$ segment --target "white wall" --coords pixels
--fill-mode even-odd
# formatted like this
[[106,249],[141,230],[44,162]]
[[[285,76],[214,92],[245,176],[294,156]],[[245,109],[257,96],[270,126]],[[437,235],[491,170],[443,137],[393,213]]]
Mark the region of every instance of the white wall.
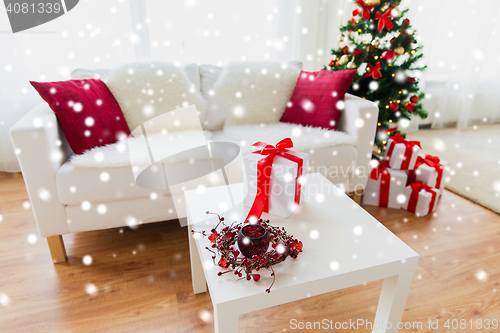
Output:
[[281,17],[287,9],[281,7],[283,1],[279,0],[257,1],[231,0],[208,0],[168,1],[146,0],[147,14],[150,19],[149,29],[153,59],[157,59],[183,63],[190,62],[218,64],[242,60],[259,61],[266,60],[292,60],[293,56],[289,43],[290,39],[282,29],[280,25]]
[[24,32],[12,34],[5,10],[0,7],[0,171],[18,171],[19,169],[9,135],[9,130],[11,126],[41,100],[39,96],[29,83],[30,80],[52,81],[69,79],[69,74],[72,69],[79,67],[112,67],[122,62],[127,62],[135,60],[134,45],[130,42],[131,32],[129,2],[122,0],[81,0],[75,8],[57,19]]

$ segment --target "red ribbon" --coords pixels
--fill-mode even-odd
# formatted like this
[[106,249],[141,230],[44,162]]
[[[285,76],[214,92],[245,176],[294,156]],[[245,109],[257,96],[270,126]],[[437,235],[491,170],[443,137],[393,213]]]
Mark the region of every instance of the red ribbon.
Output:
[[370,12],[374,6],[372,5],[368,5],[364,4],[363,0],[359,0],[355,3],[358,4],[360,7],[353,11],[351,15],[356,16],[362,13],[362,17],[366,20],[369,20],[370,18]]
[[380,12],[376,12],[375,19],[380,21],[378,23],[378,29],[380,33],[383,30],[384,26],[390,31],[393,27],[393,23],[391,19],[391,15],[392,7],[390,7],[390,8],[386,10],[384,14],[381,14]]
[[368,66],[367,72],[365,73],[364,78],[366,78],[372,75],[374,79],[378,80],[379,79],[383,76],[382,75],[380,71],[381,67],[380,62],[379,62],[374,66],[370,64]]
[[380,161],[376,168],[373,169],[370,173],[370,179],[378,180],[379,176],[381,175],[380,189],[379,198],[379,207],[388,207],[390,184],[391,175],[390,177],[389,168],[388,163],[384,161]]
[[408,183],[411,183],[415,181],[416,177],[416,170],[424,163],[435,169],[438,175],[436,180],[436,184],[435,188],[440,189],[441,185],[443,170],[443,166],[440,162],[440,160],[438,157],[430,155],[425,155],[425,159],[418,155],[417,160],[414,169],[409,172],[408,177]]
[[299,206],[300,202],[301,189],[300,178],[303,173],[303,160],[299,157],[288,153],[288,149],[293,147],[293,142],[289,137],[279,142],[274,146],[261,142],[255,142],[252,146],[263,147],[261,150],[255,151],[253,153],[267,156],[259,160],[257,166],[257,194],[251,208],[245,221],[252,217],[260,218],[262,212],[268,212],[269,208],[269,197],[270,193],[269,189],[270,185],[270,180],[273,161],[276,155],[279,155],[292,161],[298,164],[298,169],[295,187],[295,204]]
[[409,199],[408,206],[407,210],[415,214],[416,208],[418,201],[419,194],[421,190],[424,190],[431,194],[432,196],[429,206],[428,214],[430,214],[432,211],[434,207],[436,199],[437,193],[429,186],[420,181],[410,184],[412,191]]
[[405,140],[403,136],[397,133],[389,138],[392,140],[386,158],[388,160],[390,160],[395,146],[397,144],[403,143],[405,146],[405,151],[404,158],[401,165],[400,169],[405,170],[409,168],[409,166],[413,152],[413,148],[415,145],[422,149],[419,141],[413,141]]

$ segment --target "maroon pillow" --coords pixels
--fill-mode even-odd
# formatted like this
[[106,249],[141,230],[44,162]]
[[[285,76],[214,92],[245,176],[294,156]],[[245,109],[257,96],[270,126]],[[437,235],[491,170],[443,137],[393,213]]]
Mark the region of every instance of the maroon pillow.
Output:
[[299,76],[297,83],[290,101],[280,121],[286,123],[290,123],[336,130],[341,111],[338,107],[337,103],[344,100],[345,95],[349,88],[356,74],[356,70],[330,71],[308,72],[302,71]]
[[122,111],[113,95],[105,83],[98,79],[88,79],[84,80],[75,80],[56,82],[30,82],[54,112],[70,146],[75,154],[81,154],[92,148],[116,142],[119,136],[124,135],[128,136],[130,132]]

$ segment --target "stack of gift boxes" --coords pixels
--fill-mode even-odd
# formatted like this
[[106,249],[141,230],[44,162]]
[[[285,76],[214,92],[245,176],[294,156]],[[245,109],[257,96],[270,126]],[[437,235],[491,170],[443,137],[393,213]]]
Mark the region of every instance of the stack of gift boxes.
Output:
[[363,204],[407,210],[419,216],[425,216],[435,210],[441,194],[444,188],[444,183],[448,162],[431,155],[420,155],[421,146],[419,142],[406,140],[398,133],[388,140],[384,161],[373,160],[371,164],[368,182],[363,197]]

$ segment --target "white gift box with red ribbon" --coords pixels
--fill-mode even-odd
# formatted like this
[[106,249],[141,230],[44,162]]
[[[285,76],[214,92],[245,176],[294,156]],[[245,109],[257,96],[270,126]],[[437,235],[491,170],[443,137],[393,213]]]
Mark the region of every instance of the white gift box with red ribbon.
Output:
[[420,142],[416,141],[412,141],[406,140],[398,133],[397,133],[389,139],[387,144],[387,148],[385,154],[385,159],[388,163],[388,164],[392,169],[401,170],[413,169],[417,160],[417,158],[421,148],[420,146]]
[[[365,188],[362,203],[366,205],[370,205],[382,207],[386,207],[400,209],[404,200],[401,199],[404,192],[407,180],[407,174],[402,170],[395,170],[388,167],[387,163],[383,161],[378,163],[372,161],[370,174],[367,184]],[[376,164],[375,168],[372,164]]]
[[444,189],[445,181],[447,174],[447,170],[449,165],[449,161],[441,160],[435,156],[428,155],[422,156],[421,154],[418,158],[414,169],[407,171],[408,177],[408,185],[416,181],[420,181],[427,185],[431,187],[436,188],[441,191]]
[[402,208],[411,212],[421,217],[425,216],[436,210],[437,205],[441,192],[440,190],[431,187],[421,182],[416,182],[406,187],[404,193],[406,200],[402,206]]
[[[309,154],[305,153],[287,150],[286,154],[302,160],[302,177],[298,179],[299,169],[299,164],[284,156],[276,155],[273,160],[270,175],[270,180],[268,193],[264,193],[268,198],[268,202],[263,211],[275,215],[282,217],[287,218],[292,214],[298,204],[303,202],[305,195],[306,186],[302,186],[306,175],[309,164]],[[256,198],[261,192],[258,182],[258,175],[260,171],[258,168],[258,162],[266,157],[264,155],[252,153],[243,157],[245,172],[246,183],[248,190],[248,194],[244,200],[244,205],[248,207],[253,207]],[[300,185],[300,194],[297,193],[298,182]]]

